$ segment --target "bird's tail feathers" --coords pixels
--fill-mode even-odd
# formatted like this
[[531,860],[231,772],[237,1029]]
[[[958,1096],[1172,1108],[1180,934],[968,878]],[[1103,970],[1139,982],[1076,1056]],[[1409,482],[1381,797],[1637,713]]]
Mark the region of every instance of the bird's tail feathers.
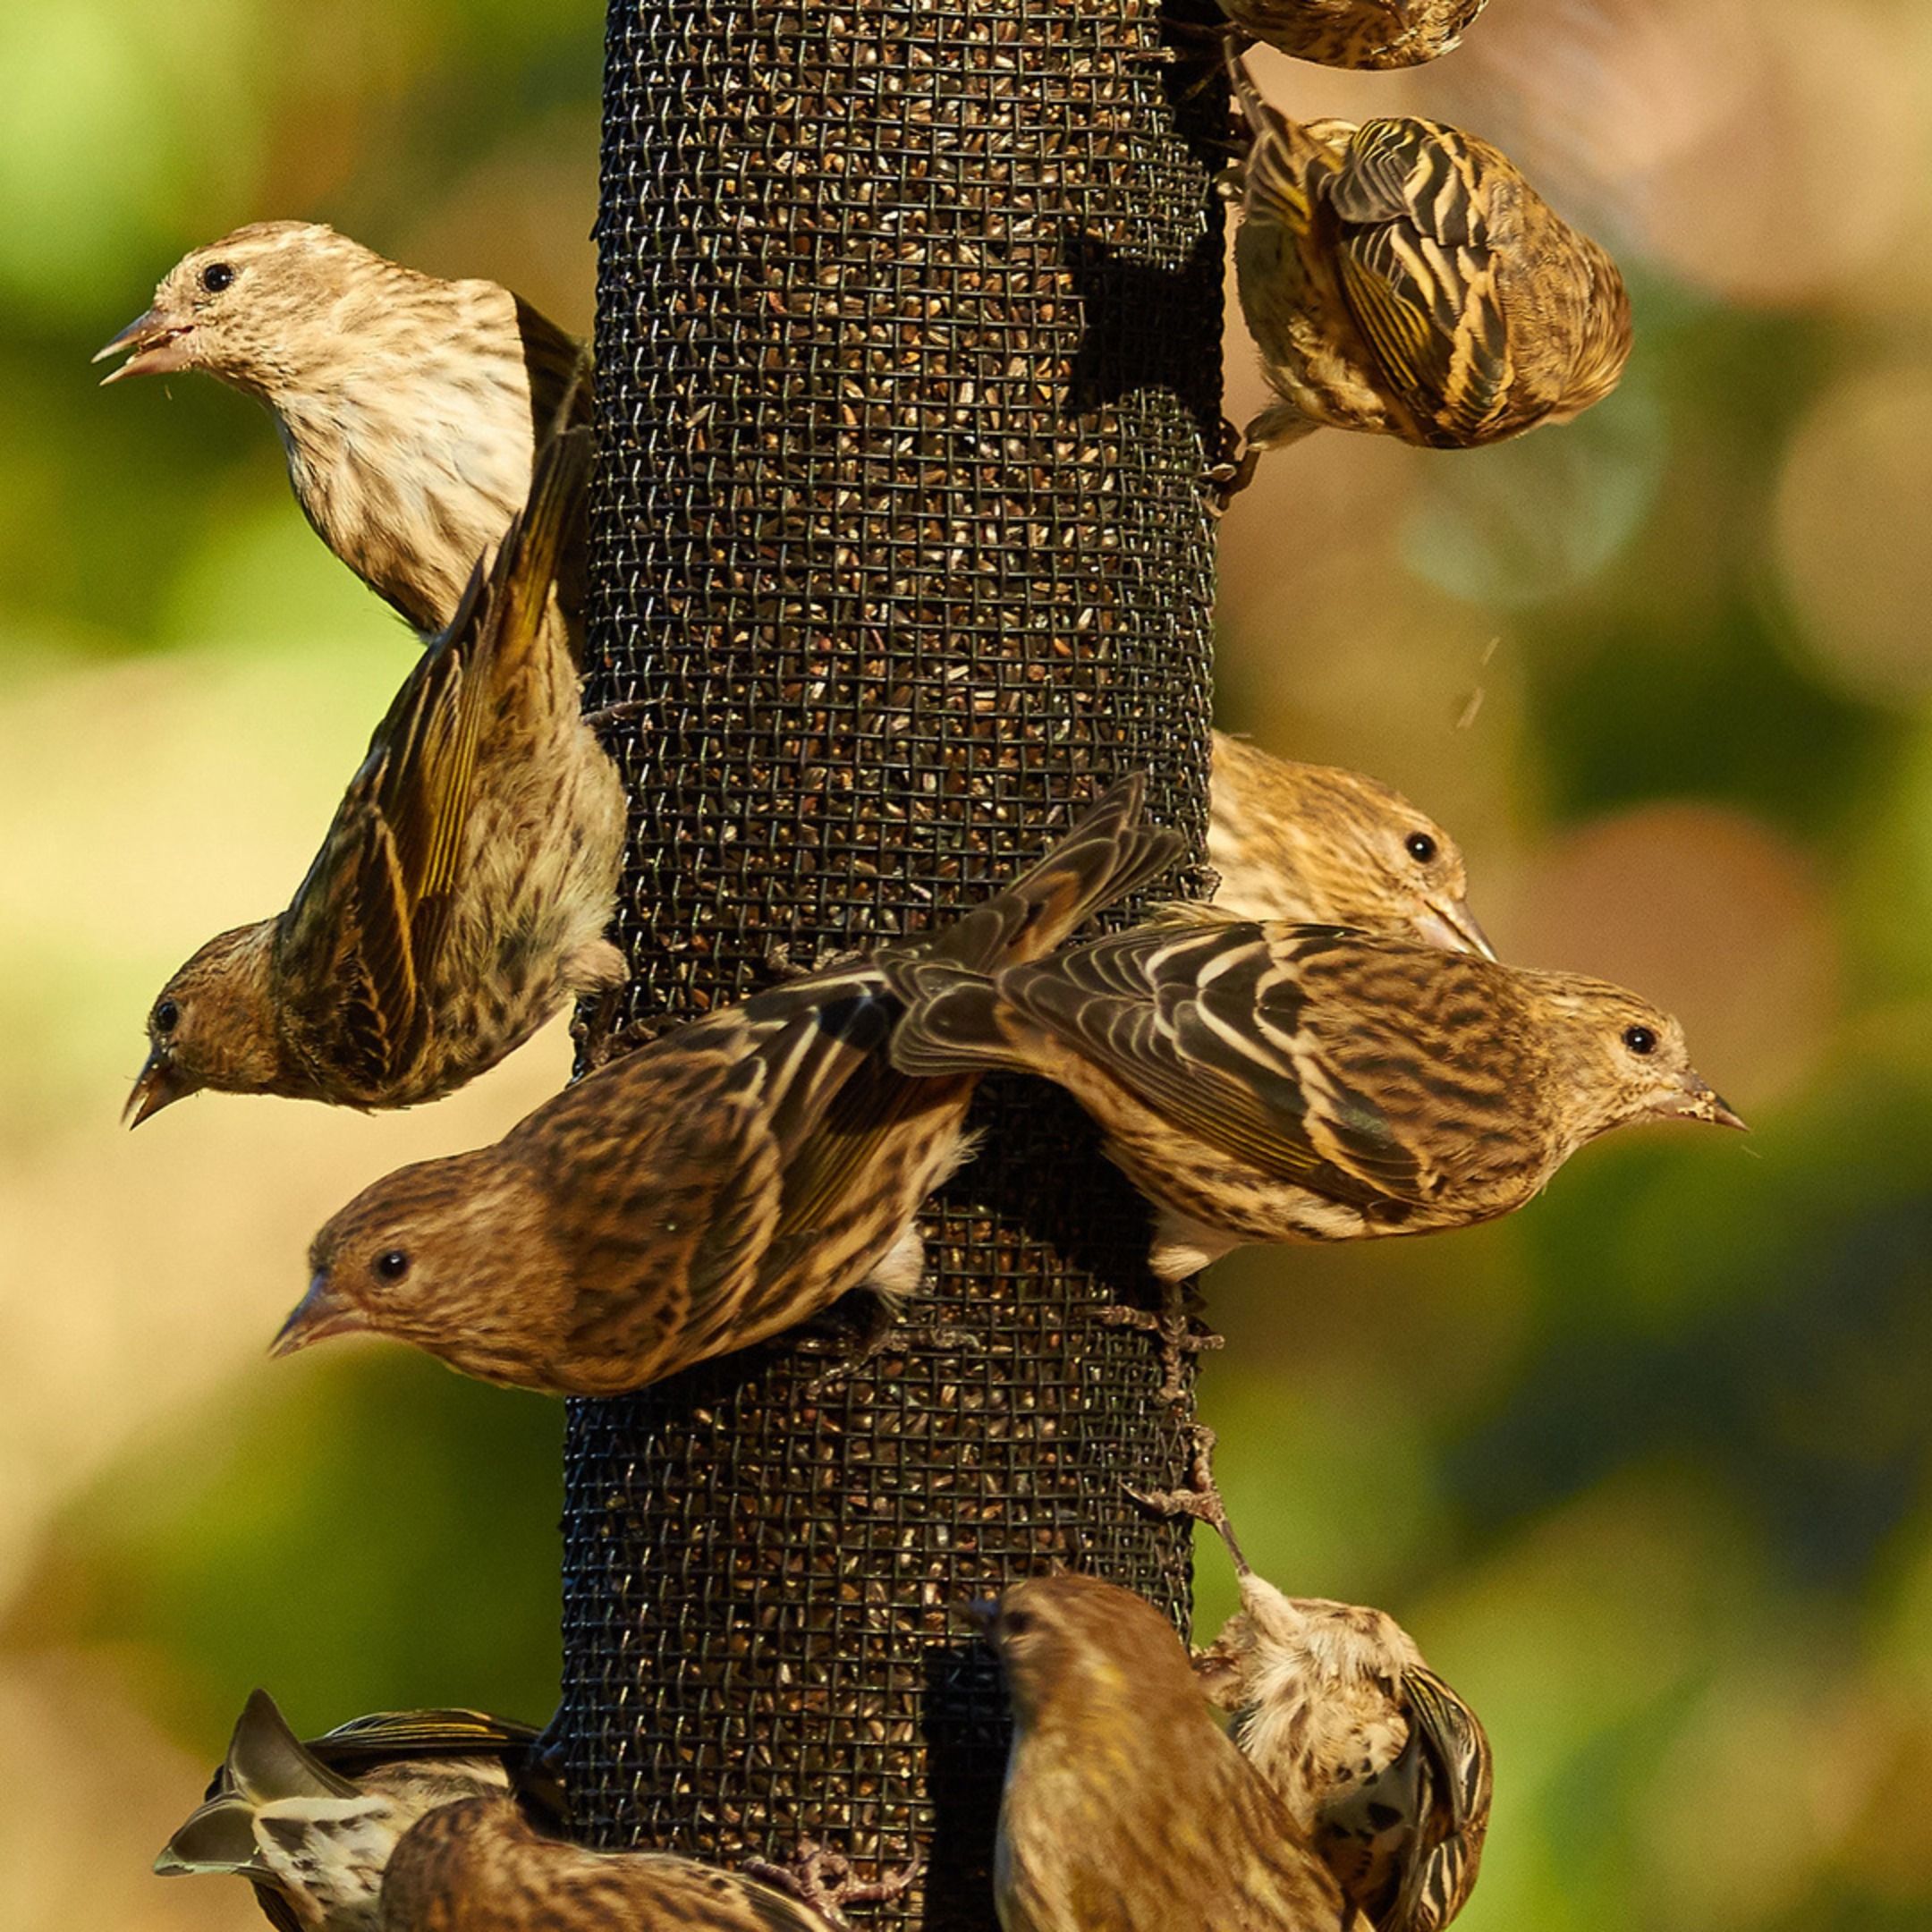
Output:
[[896,963],[890,970],[895,988],[908,1003],[908,1011],[894,1032],[889,1051],[894,1066],[902,1073],[921,1078],[980,1072],[1004,1067],[1023,1069],[1030,1063],[1022,1040],[1028,1026],[986,977],[938,961]]
[[162,1875],[197,1872],[237,1872],[246,1876],[267,1876],[258,1864],[253,1819],[263,1806],[299,1801],[340,1803],[359,1799],[359,1788],[327,1767],[298,1740],[269,1694],[258,1689],[251,1694],[235,1726],[225,1760],[218,1790],[175,1833],[155,1863]]
[[1249,135],[1246,149],[1227,174],[1224,185],[1238,188],[1246,210],[1263,208],[1290,228],[1305,232],[1314,218],[1309,176],[1315,166],[1335,168],[1334,157],[1308,127],[1275,109],[1263,99],[1241,58],[1231,49],[1227,64],[1232,87]]
[[1137,773],[1112,787],[1033,868],[925,941],[899,951],[899,957],[935,961],[979,973],[1045,956],[1097,912],[1173,865],[1183,848],[1179,834],[1140,822],[1146,780]]
[[585,525],[593,444],[590,429],[578,427],[550,436],[536,458],[528,502],[506,530],[488,580],[489,631],[500,675],[534,648],[545,632],[546,618],[557,589],[563,556]]

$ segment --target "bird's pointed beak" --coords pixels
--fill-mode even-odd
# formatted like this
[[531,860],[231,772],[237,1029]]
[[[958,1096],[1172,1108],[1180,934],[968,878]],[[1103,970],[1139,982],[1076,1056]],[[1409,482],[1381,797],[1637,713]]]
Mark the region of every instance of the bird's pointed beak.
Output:
[[1689,1119],[1749,1131],[1747,1124],[1707,1083],[1693,1072],[1686,1074],[1682,1084],[1682,1097],[1660,1106],[1656,1111],[1665,1117]]
[[987,1597],[971,1599],[963,1607],[963,1614],[970,1627],[983,1636],[988,1636],[999,1612],[999,1603],[996,1597]]
[[1473,953],[1490,961],[1497,959],[1494,948],[1464,899],[1430,903],[1427,910],[1415,922],[1418,934],[1427,943],[1451,951]]
[[197,1085],[179,1072],[160,1047],[152,1049],[133,1087],[123,1110],[123,1120],[131,1130],[157,1113],[198,1089]]
[[102,378],[103,387],[129,376],[168,373],[187,366],[188,357],[182,340],[192,332],[193,324],[178,321],[157,309],[150,309],[129,324],[89,359],[96,363],[125,352],[128,359]]
[[307,1293],[288,1317],[268,1351],[274,1360],[288,1356],[315,1343],[340,1335],[362,1331],[369,1326],[362,1313],[332,1288],[327,1270],[318,1270],[313,1276]]

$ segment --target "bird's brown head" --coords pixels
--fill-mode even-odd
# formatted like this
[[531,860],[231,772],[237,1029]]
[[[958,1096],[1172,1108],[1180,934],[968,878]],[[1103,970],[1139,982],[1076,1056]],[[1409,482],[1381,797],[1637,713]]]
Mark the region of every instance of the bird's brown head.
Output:
[[1156,1608],[1133,1593],[1092,1576],[1064,1573],[1013,1583],[980,1614],[985,1633],[998,1656],[1015,1719],[1023,1728],[1045,1724],[1103,1726],[1123,1708],[1135,1707],[1150,1724],[1177,1715],[1206,1717],[1189,1660],[1171,1624]]
[[1214,765],[1215,817],[1209,854],[1226,881],[1216,902],[1244,916],[1357,927],[1369,932],[1494,958],[1494,951],[1467,903],[1467,872],[1462,854],[1450,834],[1392,788],[1368,775],[1340,768],[1291,763],[1216,737]]
[[157,285],[152,306],[97,352],[93,360],[126,356],[103,380],[107,385],[125,377],[199,369],[271,402],[287,386],[312,378],[312,363],[340,339],[340,301],[372,268],[388,268],[380,258],[320,225],[278,221],[248,225],[185,256]]
[[127,1102],[123,1117],[135,1127],[161,1109],[203,1089],[245,1093],[289,1091],[275,1022],[270,975],[274,920],[229,930],[207,943],[167,981],[148,1014],[148,1055]]
[[494,1148],[399,1168],[365,1190],[322,1226],[310,1246],[309,1290],[277,1335],[271,1352],[279,1358],[336,1335],[369,1333],[413,1343],[469,1375],[528,1384],[532,1327],[545,1305],[544,1286],[555,1279],[545,1247],[522,1216],[526,1192]]
[[1682,1027],[1676,1019],[1621,987],[1575,976],[1530,973],[1563,1077],[1563,1090],[1574,1111],[1571,1145],[1577,1145],[1613,1128],[1643,1119],[1687,1119],[1743,1130],[1745,1123],[1691,1064]]

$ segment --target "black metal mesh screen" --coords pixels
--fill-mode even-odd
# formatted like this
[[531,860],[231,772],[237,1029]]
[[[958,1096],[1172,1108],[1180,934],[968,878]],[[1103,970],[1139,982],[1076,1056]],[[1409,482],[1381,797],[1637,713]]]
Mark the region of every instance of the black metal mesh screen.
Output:
[[[920,926],[1032,856],[1106,781],[1148,767],[1154,813],[1199,839],[1205,826],[1212,534],[1199,484],[1217,426],[1222,241],[1210,187],[1215,101],[1140,57],[1160,46],[1155,6],[1124,0],[713,0],[650,8],[614,0],[607,56],[597,358],[603,445],[593,531],[592,705],[641,699],[646,715],[623,753],[636,818],[620,926],[636,971],[628,1018],[682,1017],[768,984],[774,940],[797,962]],[[879,1355],[828,1385],[824,1338],[783,1338],[623,1402],[573,1404],[567,1455],[564,1721],[574,1809],[588,1836],[734,1859],[818,1836],[870,1870],[923,1855],[925,1880],[880,1922],[989,1926],[986,1872],[1004,1744],[997,1684],[958,1616],[967,1600],[1058,1560],[1114,1576],[1186,1617],[1188,1537],[1143,1516],[1120,1486],[1179,1482],[1186,1458],[1148,1336],[1095,1320],[1108,1301],[1149,1303],[1143,1210],[1095,1152],[1083,1122],[1047,1090],[1005,1083],[981,1095],[985,1150],[931,1208],[927,1289]]]

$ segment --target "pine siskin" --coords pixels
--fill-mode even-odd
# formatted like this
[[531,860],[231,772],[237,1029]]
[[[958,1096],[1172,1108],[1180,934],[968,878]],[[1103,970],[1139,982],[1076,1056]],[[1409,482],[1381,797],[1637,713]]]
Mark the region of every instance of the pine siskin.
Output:
[[429,1814],[395,1846],[383,1893],[380,1932],[826,1932],[828,1921],[789,1897],[744,1875],[660,1852],[595,1852],[539,1834],[510,1800],[499,1795],[468,1799]]
[[1466,870],[1462,854],[1451,836],[1395,792],[1362,774],[1276,758],[1250,743],[1217,732],[1214,736],[1208,857],[1221,877],[1213,909],[1249,919],[1339,924],[1492,958],[1496,955],[1466,903]]
[[690,1928],[690,1932],[826,1932],[826,1921],[789,1898],[741,1876],[660,1853],[596,1854],[547,1835],[557,1817],[520,1787],[521,1756],[536,1734],[470,1712],[405,1713],[360,1720],[307,1746],[297,1741],[266,1692],[251,1696],[210,1796],[174,1837],[155,1863],[162,1876],[222,1872],[250,1878],[266,1914],[280,1932],[571,1932],[571,1928]]
[[987,1627],[1002,1665],[1015,1724],[1002,1800],[995,1866],[996,1897],[1002,1932],[1173,1932],[1183,1927],[1225,1932],[1340,1932],[1349,1907],[1278,1796],[1214,1722],[1176,1634],[1157,1610],[1132,1593],[1089,1576],[1064,1574],[1025,1580],[1006,1589]]
[[[911,1082],[893,1072],[884,1049],[899,1010],[881,963],[860,961],[801,978],[680,1028],[591,1074],[530,1114],[494,1147],[401,1169],[365,1191],[322,1228],[311,1248],[312,1286],[277,1338],[278,1354],[341,1333],[369,1330],[415,1343],[470,1376],[562,1394],[613,1394],[791,1327],[862,1284],[890,1298],[915,1288],[924,1259],[913,1217],[923,1199],[963,1157],[962,1125],[977,1075]],[[942,960],[975,971],[1037,956],[1178,856],[1176,835],[1140,826],[1141,780],[1120,784],[1028,875],[937,931],[879,956]]]
[[160,1875],[232,1874],[250,1879],[266,1916],[283,1932],[374,1932],[386,1867],[397,1843],[430,1809],[486,1793],[513,1808],[512,1792],[548,1824],[558,1822],[558,1796],[532,1758],[538,1733],[513,1722],[470,1711],[389,1712],[359,1719],[306,1744],[298,1741],[266,1690],[250,1695],[207,1797],[155,1860]]
[[1215,1525],[1229,1549],[1240,1579],[1241,1605],[1211,1646],[1195,1654],[1196,1676],[1214,1702],[1234,1715],[1236,1742],[1272,1786],[1364,1920],[1380,1932],[1438,1932],[1460,1912],[1476,1882],[1492,1801],[1492,1763],[1487,1734],[1472,1710],[1427,1665],[1409,1634],[1382,1610],[1315,1598],[1291,1598],[1252,1571],[1241,1552],[1211,1470],[1212,1431],[1198,1429],[1197,1489],[1141,1498],[1169,1513],[1182,1509]]
[[1623,989],[1578,976],[1512,969],[1475,956],[1370,937],[1336,927],[1229,923],[1141,928],[989,976],[933,962],[894,965],[891,977],[911,1008],[894,1038],[891,1057],[902,1072],[928,1078],[1013,1067],[1060,1083],[1096,1118],[1111,1157],[1157,1207],[1153,1270],[1174,1283],[1242,1243],[1343,1240],[1462,1227],[1522,1207],[1578,1148],[1602,1132],[1643,1117],[1676,1117],[1743,1125],[1690,1065],[1679,1023]]
[[[575,423],[590,420],[582,347],[511,292],[487,280],[445,281],[394,264],[320,225],[283,221],[250,225],[188,255],[157,284],[153,305],[97,353],[95,360],[131,352],[105,379],[200,369],[262,402],[275,418],[297,501],[327,547],[429,641],[453,619],[478,557],[487,557],[528,494],[536,450],[565,410]],[[580,600],[580,530],[572,532],[565,603],[573,611]]]
[[1298,123],[1264,104],[1240,61],[1230,63],[1250,141],[1230,177],[1242,207],[1235,249],[1239,299],[1279,401],[1250,423],[1231,488],[1245,481],[1258,451],[1291,442],[1321,426],[1382,433],[1428,448],[1473,448],[1572,418],[1614,389],[1631,350],[1630,301],[1621,275],[1605,250],[1563,222],[1500,151],[1477,136],[1417,117]]
[[1247,40],[1264,42],[1293,58],[1335,67],[1362,70],[1402,69],[1429,62],[1453,50],[1487,0],[1219,0],[1224,13]]
[[627,803],[620,777],[580,711],[578,681],[553,589],[560,543],[583,513],[590,452],[587,430],[553,437],[538,466],[527,513],[507,535],[487,582],[478,568],[462,611],[411,671],[377,732],[318,855],[285,912],[210,940],[168,982],[148,1013],[151,1050],[128,1104],[135,1123],[196,1089],[272,1093],[365,1108],[405,1106],[445,1095],[495,1064],[574,996],[625,979],[623,958],[604,936],[620,871]]

